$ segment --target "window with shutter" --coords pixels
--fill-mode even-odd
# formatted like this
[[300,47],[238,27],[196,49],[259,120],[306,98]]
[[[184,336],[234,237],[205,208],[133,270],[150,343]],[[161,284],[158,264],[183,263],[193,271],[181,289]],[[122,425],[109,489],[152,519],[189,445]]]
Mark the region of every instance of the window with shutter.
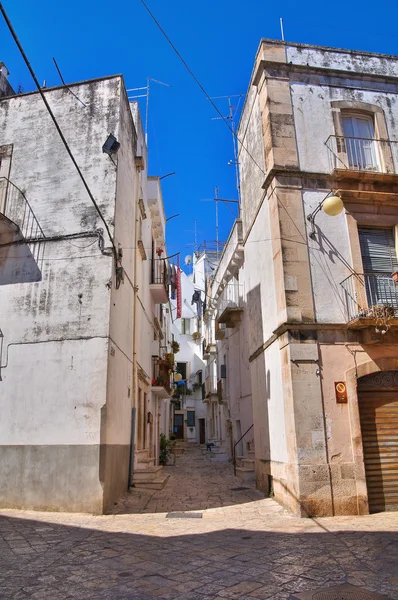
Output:
[[395,244],[394,230],[391,228],[359,228],[359,236],[368,304],[371,306],[376,304],[388,305],[398,308],[398,288],[391,277],[392,273],[398,270],[398,262]]

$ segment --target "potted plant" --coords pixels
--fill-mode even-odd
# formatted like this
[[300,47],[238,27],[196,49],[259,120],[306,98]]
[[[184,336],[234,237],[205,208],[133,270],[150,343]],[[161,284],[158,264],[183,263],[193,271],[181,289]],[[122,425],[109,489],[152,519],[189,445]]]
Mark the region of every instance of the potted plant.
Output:
[[173,341],[171,344],[171,348],[174,354],[178,353],[180,349],[180,346],[178,342],[177,341]]
[[391,276],[394,282],[397,283],[398,283],[398,270],[396,271],[394,271]]
[[171,369],[174,365],[175,360],[174,358],[174,354],[172,353],[169,353],[165,354],[165,364],[167,364]]
[[201,336],[200,332],[196,332],[198,331],[192,333],[192,339],[196,342],[200,341],[201,337]]

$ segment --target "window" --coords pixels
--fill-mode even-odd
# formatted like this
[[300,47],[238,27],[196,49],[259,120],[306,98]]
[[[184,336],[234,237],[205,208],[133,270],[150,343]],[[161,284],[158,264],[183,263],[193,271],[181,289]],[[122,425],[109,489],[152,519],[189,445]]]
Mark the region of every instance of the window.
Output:
[[186,380],[187,376],[187,363],[177,362],[177,372],[181,374],[182,375],[182,379]]
[[192,411],[188,410],[187,413],[187,427],[194,427],[195,425],[195,411]]
[[189,335],[190,333],[190,319],[184,318],[182,318],[181,321],[181,334],[184,335]]
[[359,236],[362,259],[367,300],[368,306],[381,305],[388,305],[398,309],[398,287],[391,278],[391,274],[398,269],[398,263],[395,242],[394,230],[391,228],[359,228]]
[[381,171],[378,143],[375,134],[374,121],[373,117],[365,115],[343,114],[342,119],[344,139],[349,167],[361,170]]

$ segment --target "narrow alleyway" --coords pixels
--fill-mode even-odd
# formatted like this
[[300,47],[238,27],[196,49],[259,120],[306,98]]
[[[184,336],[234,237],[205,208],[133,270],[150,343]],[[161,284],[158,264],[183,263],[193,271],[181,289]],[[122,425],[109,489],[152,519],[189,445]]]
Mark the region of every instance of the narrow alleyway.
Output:
[[[398,599],[398,513],[387,513],[363,517],[344,517],[313,519],[301,519],[291,516],[274,501],[234,477],[230,463],[212,463],[196,448],[190,448],[178,459],[175,467],[167,467],[170,478],[164,489],[159,491],[134,490],[115,506],[113,514],[102,516],[10,510],[0,510],[0,600],[293,600],[299,594],[345,584]],[[341,594],[319,597],[355,599]],[[361,600],[371,600],[370,595],[363,595]]]
[[[216,513],[223,514],[223,507],[235,507],[237,512],[244,510],[244,506],[261,501],[264,506],[264,494],[255,489],[255,484],[250,482],[244,482],[233,474],[233,467],[231,462],[210,462],[207,451],[203,447],[186,445],[184,453],[175,457],[175,466],[166,466],[163,471],[169,475],[169,479],[162,490],[134,489],[120,502],[114,507],[113,514],[134,513],[160,513],[178,511],[198,511],[208,509],[217,509]],[[268,500],[267,509],[273,513],[283,512],[282,508],[272,500]]]

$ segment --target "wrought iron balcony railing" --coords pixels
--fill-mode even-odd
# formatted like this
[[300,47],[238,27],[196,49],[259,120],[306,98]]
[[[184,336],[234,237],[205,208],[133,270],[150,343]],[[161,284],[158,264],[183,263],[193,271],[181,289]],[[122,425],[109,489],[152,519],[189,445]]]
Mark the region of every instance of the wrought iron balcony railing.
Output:
[[10,180],[5,177],[0,177],[0,212],[11,221],[17,225],[23,237],[27,241],[40,238],[45,238],[44,233],[28,201],[24,192]]
[[330,135],[325,143],[328,149],[330,171],[337,169],[343,170],[388,173],[396,173],[393,153],[398,152],[397,142],[384,139],[361,138],[357,137],[340,136]]
[[167,393],[171,393],[170,369],[170,365],[167,360],[162,359],[157,356],[152,356],[152,387],[161,387],[165,389]]
[[151,284],[163,284],[166,288],[167,282],[167,267],[165,259],[152,259],[151,278]]
[[346,312],[348,322],[358,319],[374,319],[372,320],[398,318],[398,285],[392,278],[385,273],[360,274],[354,273],[340,283],[343,289]]

